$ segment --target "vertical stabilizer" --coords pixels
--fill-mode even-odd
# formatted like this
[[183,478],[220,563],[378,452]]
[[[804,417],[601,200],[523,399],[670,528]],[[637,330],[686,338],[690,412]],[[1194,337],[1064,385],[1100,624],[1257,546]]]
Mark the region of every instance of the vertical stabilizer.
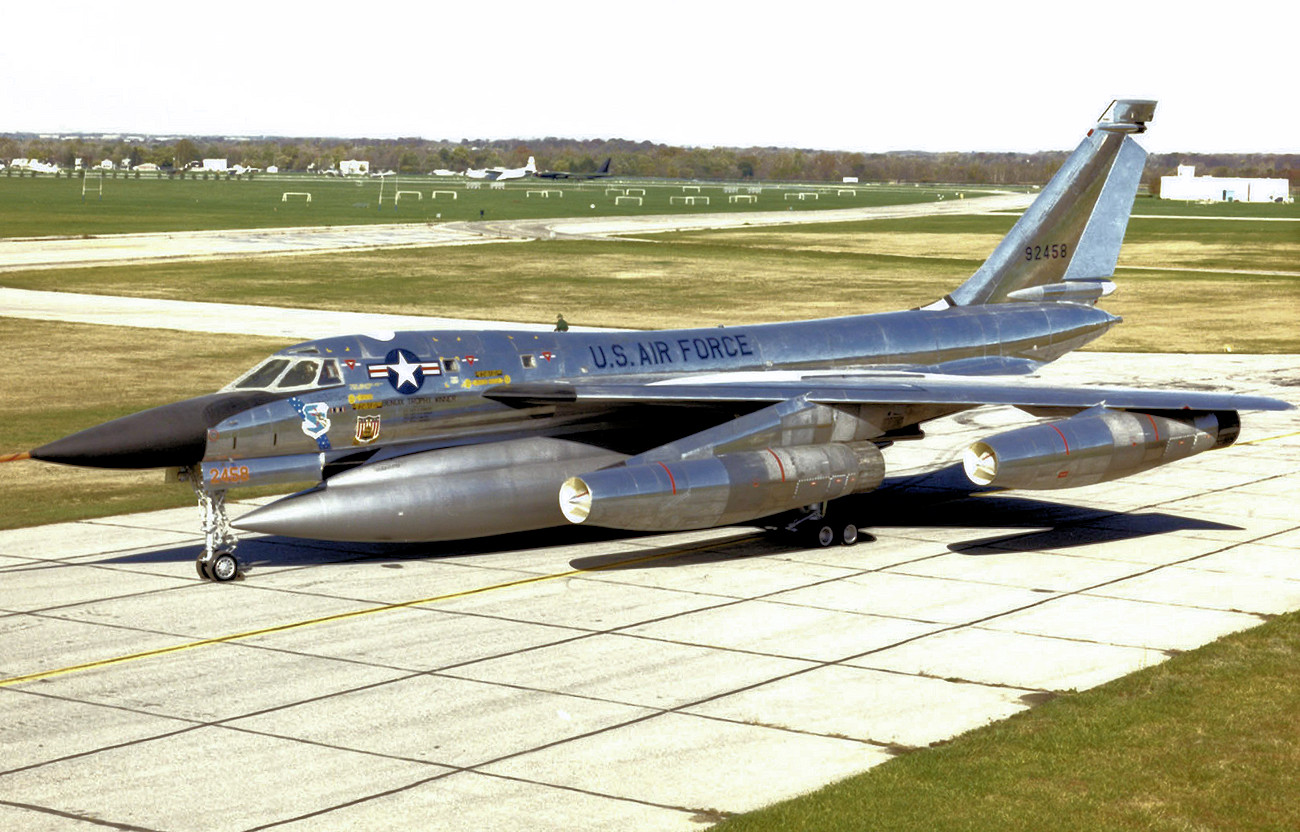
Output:
[[1088,134],[982,266],[971,278],[938,304],[966,306],[1009,301],[1011,293],[1034,287],[1079,280],[1098,280],[1113,275],[1147,153],[1129,134],[1142,133],[1153,114],[1157,102],[1144,100],[1120,100],[1109,109],[1110,118],[1099,122]]

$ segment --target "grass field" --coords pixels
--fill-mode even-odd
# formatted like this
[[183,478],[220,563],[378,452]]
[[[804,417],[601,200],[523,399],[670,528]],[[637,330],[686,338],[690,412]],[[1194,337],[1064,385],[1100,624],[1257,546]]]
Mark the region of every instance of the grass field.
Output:
[[[786,320],[907,308],[941,297],[973,272],[1015,220],[1008,216],[956,216],[662,234],[649,241],[602,242],[556,240],[522,245],[400,250],[342,254],[35,271],[0,275],[0,284],[21,288],[375,312],[546,322],[562,311],[573,324],[643,328]],[[1300,330],[1292,323],[1300,298],[1300,222],[1133,219],[1116,278],[1120,290],[1102,303],[1127,321],[1092,347],[1105,350],[1176,352],[1300,352]]]
[[[509,181],[498,191],[489,184],[412,175],[384,180],[382,198],[380,180],[301,175],[236,179],[159,179],[150,173],[138,178],[105,178],[101,195],[94,191],[83,199],[81,178],[0,176],[0,237],[66,236],[189,230],[499,219],[773,210],[808,210],[902,204],[956,198],[958,190],[947,188],[867,185],[845,188],[821,185],[740,185],[601,182],[574,184]],[[644,191],[640,204],[616,198],[629,188]],[[311,194],[310,204],[301,196],[285,197],[286,193]],[[797,193],[815,193],[817,198],[796,199]],[[748,201],[750,186],[762,191]],[[397,191],[411,191],[395,203]],[[682,197],[699,197],[691,205]],[[743,196],[743,201],[731,202],[731,196]]]

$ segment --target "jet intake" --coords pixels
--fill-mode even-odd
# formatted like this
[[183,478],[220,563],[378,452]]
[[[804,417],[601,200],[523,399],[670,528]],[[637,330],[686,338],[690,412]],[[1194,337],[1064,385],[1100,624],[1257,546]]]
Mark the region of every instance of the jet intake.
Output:
[[1002,433],[971,445],[964,454],[964,470],[973,483],[981,485],[1030,490],[1046,490],[1090,485],[1144,471],[1209,450],[1234,443],[1240,426],[1237,411],[1142,413],[1098,407],[1059,421],[1042,423]]
[[704,528],[748,521],[878,487],[884,478],[884,460],[878,447],[870,441],[770,448],[694,459],[641,463],[608,468],[566,480],[559,492],[560,509],[570,522],[617,529],[648,531],[674,531]]

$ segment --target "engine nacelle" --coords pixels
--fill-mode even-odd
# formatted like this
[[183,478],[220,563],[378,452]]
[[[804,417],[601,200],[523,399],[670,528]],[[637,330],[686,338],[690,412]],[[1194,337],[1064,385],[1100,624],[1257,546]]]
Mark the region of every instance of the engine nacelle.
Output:
[[770,448],[725,454],[707,458],[644,463],[608,468],[566,480],[559,493],[560,510],[570,522],[610,528],[646,531],[675,531],[713,527],[748,521],[878,487],[884,478],[884,460],[878,447],[869,442]]
[[964,454],[965,473],[976,484],[1018,489],[1041,490],[1085,486],[1141,472],[1212,449],[1232,444],[1238,435],[1240,423],[1236,411],[1172,413],[1162,415],[1096,408],[1067,419],[1019,428],[972,444]]

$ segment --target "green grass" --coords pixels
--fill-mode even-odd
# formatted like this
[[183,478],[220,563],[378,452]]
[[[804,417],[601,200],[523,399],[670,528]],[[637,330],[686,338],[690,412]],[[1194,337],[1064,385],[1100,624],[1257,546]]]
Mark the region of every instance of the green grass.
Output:
[[1133,213],[1137,215],[1152,214],[1205,217],[1210,216],[1255,217],[1279,217],[1300,218],[1300,203],[1247,203],[1243,202],[1221,203],[1207,203],[1160,199],[1147,196],[1138,198],[1134,205]]
[[905,754],[874,769],[811,794],[724,822],[715,828],[719,832],[754,832],[758,830],[889,830],[893,832],[973,832],[1139,830],[1157,832],[1275,830],[1300,830],[1300,793],[1295,785],[1300,759],[1300,615],[1295,612],[1084,693],[1067,695],[932,748]]
[[[385,180],[381,207],[380,179],[345,179],[311,175],[261,176],[249,180],[216,178],[161,179],[147,173],[138,178],[105,178],[102,195],[92,192],[83,199],[81,178],[0,176],[0,237],[100,235],[111,233],[469,220],[534,218],[772,210],[806,210],[915,203],[956,197],[953,188],[857,186],[852,194],[838,195],[839,188],[822,186],[765,186],[756,203],[731,203],[723,185],[706,184],[698,187],[709,204],[682,205],[683,185],[650,182],[562,184],[510,181],[499,191],[484,182],[477,189],[463,181],[413,175]],[[644,188],[642,205],[618,204],[608,189]],[[818,200],[785,200],[785,191],[818,191]],[[392,200],[397,190],[420,192],[420,198],[404,195],[395,207]],[[310,205],[301,197],[283,198],[286,192],[311,193]],[[433,199],[433,191],[454,191],[456,198],[443,194]]]

